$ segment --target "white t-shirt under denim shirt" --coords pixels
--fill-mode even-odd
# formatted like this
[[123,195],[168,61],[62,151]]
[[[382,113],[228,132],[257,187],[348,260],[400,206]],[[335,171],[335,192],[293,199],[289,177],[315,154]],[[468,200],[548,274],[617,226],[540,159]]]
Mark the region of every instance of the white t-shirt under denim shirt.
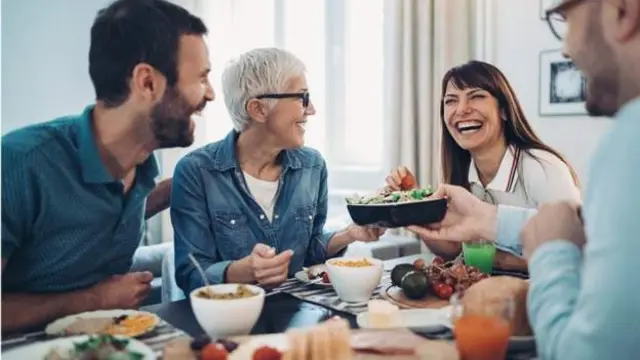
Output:
[[480,181],[475,164],[471,161],[468,178],[471,191],[475,196],[484,201],[497,205],[508,205],[527,208],[536,208],[543,203],[562,200],[581,201],[580,191],[575,184],[568,166],[563,161],[553,154],[543,150],[533,149],[529,151],[533,156],[523,150],[510,146],[505,153],[497,173],[493,180],[485,188]]
[[256,178],[243,171],[245,181],[250,192],[269,220],[269,221],[273,221],[273,213],[279,181],[268,181]]

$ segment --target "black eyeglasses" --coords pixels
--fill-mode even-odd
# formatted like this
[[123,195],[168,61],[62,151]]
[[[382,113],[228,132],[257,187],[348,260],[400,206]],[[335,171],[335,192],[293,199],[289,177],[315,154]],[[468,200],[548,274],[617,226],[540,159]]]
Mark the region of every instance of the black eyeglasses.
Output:
[[308,108],[310,101],[310,93],[306,91],[298,93],[273,93],[263,94],[255,97],[258,99],[263,99],[268,98],[273,99],[294,98],[298,98],[302,99],[302,104],[304,108]]
[[560,31],[561,26],[563,26],[559,24],[566,22],[566,13],[569,9],[582,2],[584,0],[565,0],[567,1],[562,1],[557,5],[545,11],[545,18],[554,36],[559,40],[563,40],[563,35]]

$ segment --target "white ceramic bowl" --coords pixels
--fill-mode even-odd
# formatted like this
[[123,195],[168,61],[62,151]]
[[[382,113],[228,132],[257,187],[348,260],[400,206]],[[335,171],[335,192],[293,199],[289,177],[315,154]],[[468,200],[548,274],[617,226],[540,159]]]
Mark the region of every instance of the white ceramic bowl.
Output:
[[[210,337],[214,338],[238,335],[248,335],[256,323],[260,315],[264,304],[265,292],[262,288],[252,285],[244,285],[257,295],[251,297],[235,299],[209,299],[196,296],[197,292],[208,287],[205,286],[194,290],[190,293],[190,300],[194,314],[198,322],[203,329]],[[210,286],[211,291],[217,293],[228,293],[235,292],[237,288],[240,284],[220,284]]]
[[[383,271],[383,266],[382,261],[373,258],[365,257],[343,257],[327,260],[325,263],[328,273],[329,279],[340,299],[346,302],[359,303],[369,301],[374,290],[380,283]],[[368,260],[371,266],[357,267],[335,265],[339,262],[352,261],[357,261],[364,259]]]

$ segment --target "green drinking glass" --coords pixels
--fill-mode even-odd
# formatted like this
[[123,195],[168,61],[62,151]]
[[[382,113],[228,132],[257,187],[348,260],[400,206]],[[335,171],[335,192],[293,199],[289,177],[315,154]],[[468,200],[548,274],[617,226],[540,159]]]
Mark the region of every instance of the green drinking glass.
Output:
[[496,251],[496,247],[492,242],[486,241],[478,241],[480,242],[467,243],[463,243],[463,252],[465,263],[466,265],[475,267],[485,274],[491,274],[493,266]]

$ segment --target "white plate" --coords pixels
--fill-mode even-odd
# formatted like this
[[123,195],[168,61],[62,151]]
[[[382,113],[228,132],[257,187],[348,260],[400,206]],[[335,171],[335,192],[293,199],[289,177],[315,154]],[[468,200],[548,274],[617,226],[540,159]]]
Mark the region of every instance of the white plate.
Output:
[[[73,349],[74,343],[85,341],[89,338],[89,335],[81,335],[78,336],[63,338],[42,342],[35,343],[12,349],[2,353],[2,359],[7,360],[44,359],[50,350],[57,347],[62,352]],[[142,354],[144,360],[155,360],[156,356],[150,347],[139,341],[132,338],[126,338],[130,341],[126,349]]]
[[97,311],[80,313],[61,318],[49,324],[45,329],[45,333],[49,335],[60,335],[64,334],[64,330],[73,323],[76,319],[81,318],[87,319],[94,318],[99,318],[116,317],[124,315],[139,315],[141,314],[150,316],[156,319],[156,323],[154,327],[145,333],[136,336],[140,336],[151,332],[161,323],[161,319],[152,313],[134,310],[117,309],[113,310],[101,310]]
[[[449,328],[446,324],[448,321],[446,314],[439,309],[404,309],[399,310],[401,325],[414,331],[426,333],[431,332],[437,332]],[[359,327],[365,329],[371,328],[369,321],[369,312],[359,313],[356,320]]]
[[[509,340],[509,350],[519,351],[526,350],[530,350],[535,348],[535,336],[511,336]],[[440,309],[439,311],[442,311],[444,320],[443,324],[450,329],[453,330],[453,325],[451,322],[451,314],[450,316],[452,310],[451,306],[447,306]]]
[[229,360],[252,360],[255,350],[265,345],[277,349],[282,352],[286,351],[289,347],[287,334],[271,334],[256,337],[238,346],[239,347],[229,355]]
[[[294,276],[296,279],[302,282],[319,286],[324,287],[332,287],[331,283],[327,284],[323,282],[321,277],[318,278],[313,280],[310,280],[307,273],[307,270],[302,270],[295,273]],[[315,266],[325,267],[325,265],[317,265]],[[326,272],[326,267],[325,270]]]

